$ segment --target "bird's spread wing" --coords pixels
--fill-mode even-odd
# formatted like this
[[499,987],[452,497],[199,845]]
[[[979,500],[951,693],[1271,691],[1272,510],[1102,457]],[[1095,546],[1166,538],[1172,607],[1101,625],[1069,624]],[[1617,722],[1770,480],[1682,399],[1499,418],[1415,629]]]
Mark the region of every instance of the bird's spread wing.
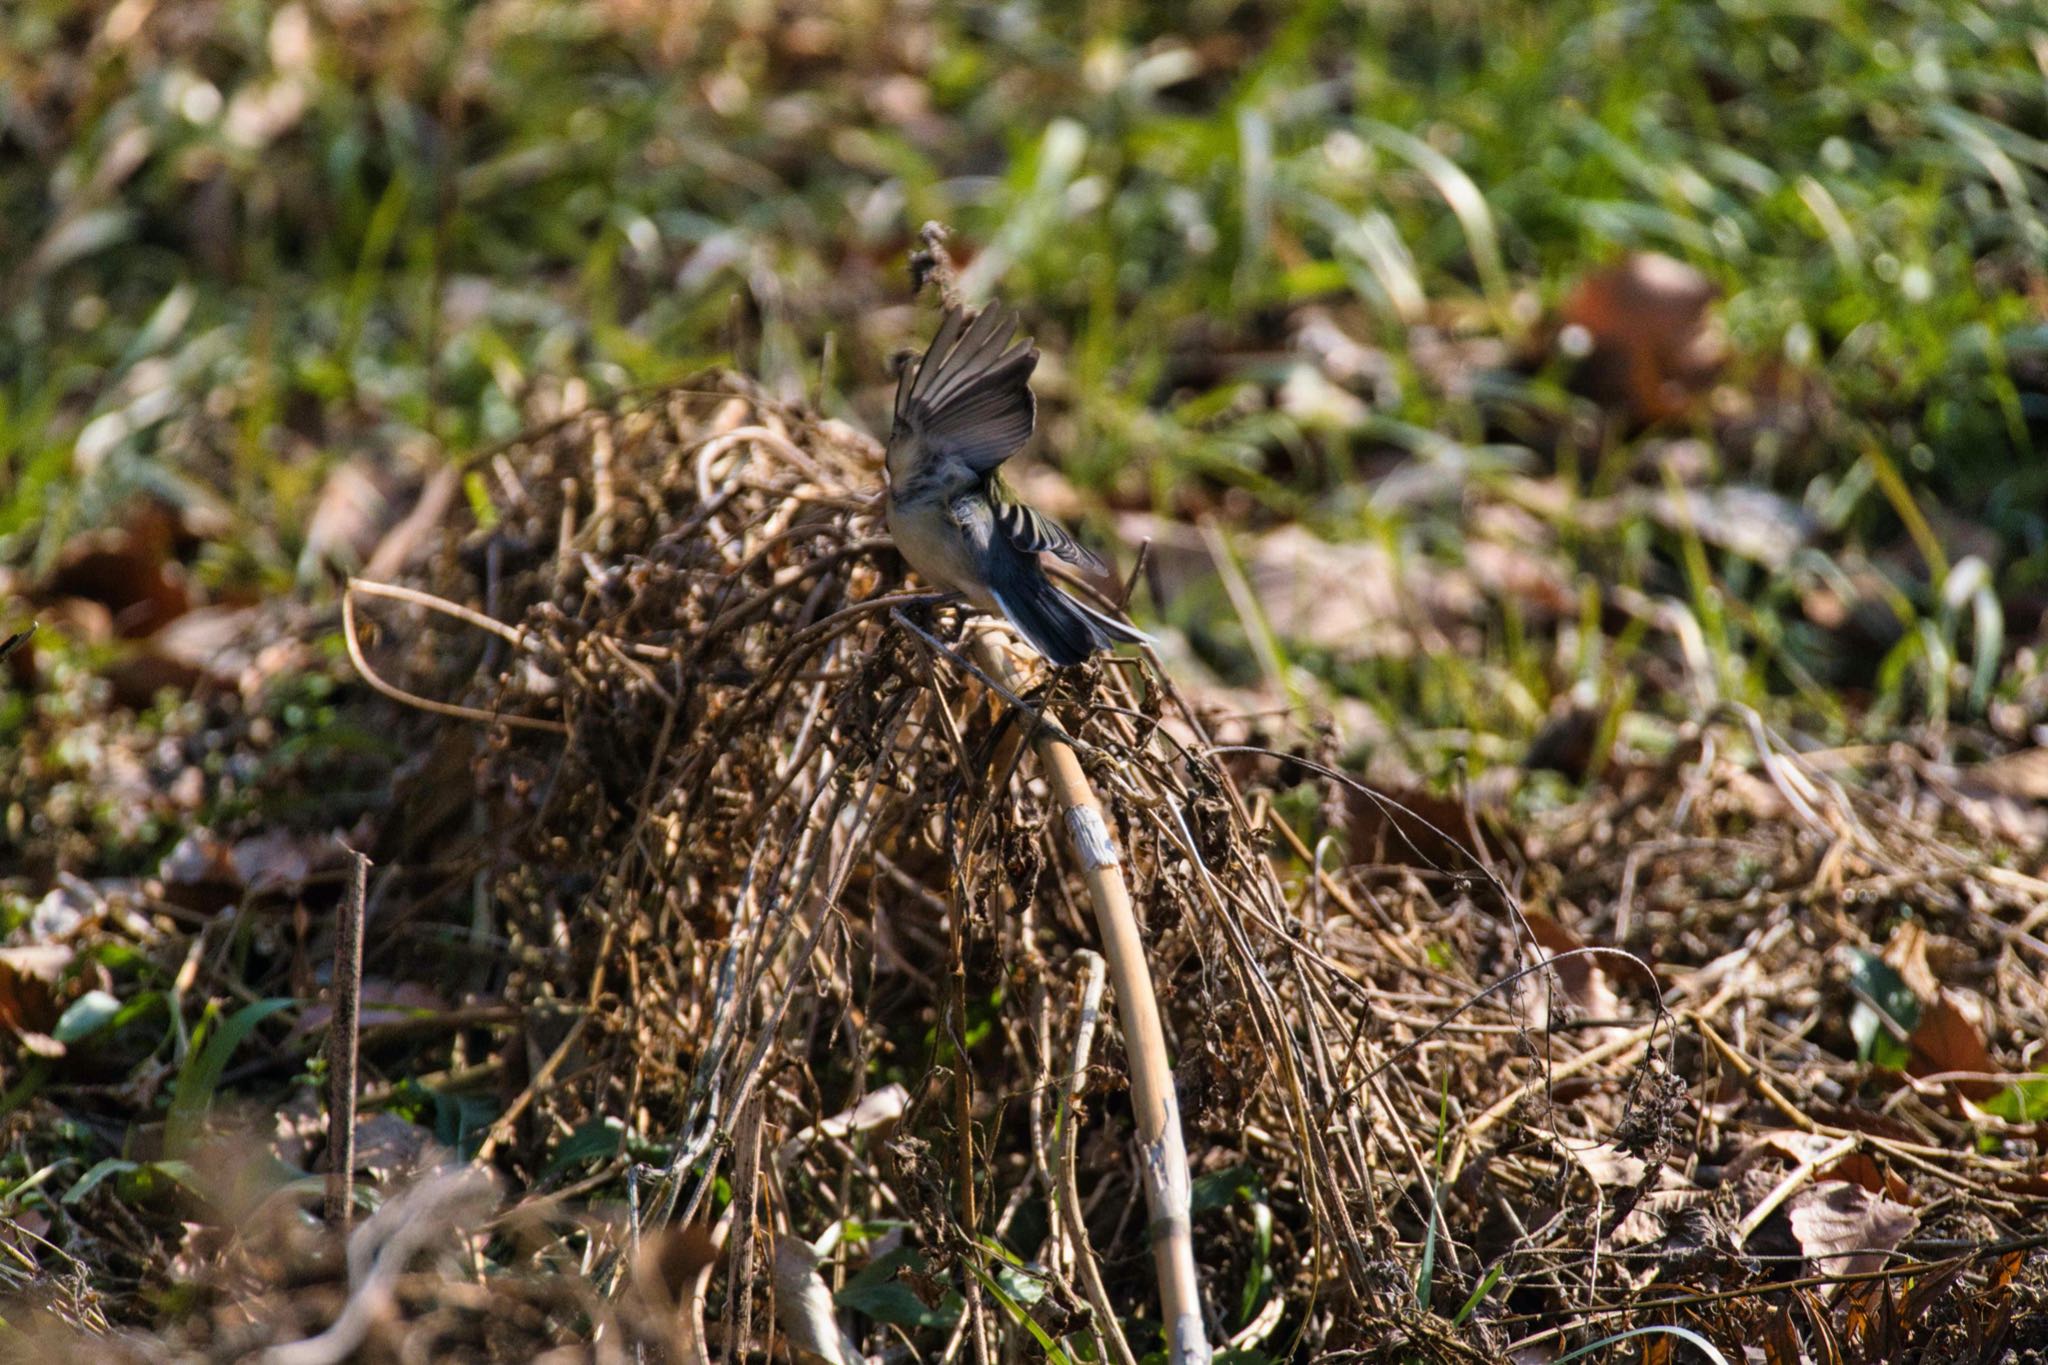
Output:
[[1080,544],[1060,525],[1017,498],[997,475],[988,479],[988,500],[995,508],[995,527],[1017,548],[1027,553],[1049,552],[1069,564],[1090,573],[1107,574],[1108,567],[1101,558]]
[[891,440],[891,466],[943,486],[961,487],[986,476],[1026,442],[1033,430],[1035,407],[1028,381],[1039,356],[1029,338],[1009,344],[1018,320],[1013,312],[995,303],[976,315],[949,307],[928,351],[899,378]]

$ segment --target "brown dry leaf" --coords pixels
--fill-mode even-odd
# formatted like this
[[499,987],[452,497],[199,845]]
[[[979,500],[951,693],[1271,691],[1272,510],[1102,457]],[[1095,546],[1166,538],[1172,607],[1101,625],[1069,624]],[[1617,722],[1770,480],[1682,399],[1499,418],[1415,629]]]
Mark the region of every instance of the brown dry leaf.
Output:
[[107,898],[101,887],[72,875],[60,873],[56,884],[35,905],[30,914],[25,935],[31,942],[41,946],[70,938],[106,912]]
[[340,850],[335,839],[328,835],[311,835],[288,830],[274,829],[236,842],[230,851],[229,859],[235,873],[249,893],[254,894],[300,886],[314,871],[340,863]]
[[356,572],[371,554],[392,518],[391,502],[372,462],[360,456],[339,463],[326,479],[307,525],[304,546],[296,568],[301,581],[311,581],[330,568],[346,573]]
[[798,1236],[782,1235],[774,1238],[772,1273],[777,1317],[798,1359],[840,1365],[859,1358],[859,1351],[843,1341],[836,1319],[831,1291],[819,1273],[819,1260],[813,1247]]
[[1810,1288],[1795,1291],[1797,1300],[1808,1322],[1813,1342],[1816,1365],[1844,1365],[1844,1355],[1831,1315],[1820,1298]]
[[1953,1293],[1964,1272],[1965,1266],[1957,1265],[1946,1270],[1929,1273],[1917,1279],[1906,1292],[1902,1306],[1903,1317],[1910,1323],[1920,1323]]
[[1727,340],[1713,308],[1719,291],[1701,272],[1670,257],[1654,253],[1635,253],[1580,280],[1563,305],[1560,345],[1584,356],[1575,384],[1599,403],[1626,411],[1636,421],[1649,422],[1684,416],[1708,389],[1727,356]]
[[1307,363],[1298,363],[1290,366],[1275,396],[1276,406],[1308,429],[1341,432],[1351,431],[1364,425],[1371,416],[1371,408],[1352,392],[1330,381],[1317,366]]
[[1918,1202],[1906,1181],[1895,1171],[1883,1166],[1872,1156],[1863,1152],[1851,1152],[1840,1160],[1817,1170],[1816,1174],[1824,1178],[1841,1179],[1857,1185],[1875,1194],[1881,1194],[1903,1205]]
[[1882,1268],[1892,1251],[1918,1228],[1918,1217],[1913,1210],[1847,1181],[1820,1181],[1794,1194],[1789,1202],[1789,1222],[1802,1251],[1820,1273],[1851,1274]]
[[243,894],[261,894],[300,886],[315,873],[340,864],[343,850],[332,835],[272,829],[229,844],[209,830],[196,829],[185,835],[160,864],[158,875],[173,898],[189,905],[196,899],[221,905]]
[[[1427,867],[1457,875],[1475,870],[1465,809],[1459,802],[1418,787],[1388,789],[1369,795],[1347,787],[1348,814],[1351,833],[1351,860],[1362,865]],[[1488,858],[1497,857],[1503,850],[1484,810],[1478,823]]]
[[[1913,1055],[1908,1067],[1910,1074],[1923,1077],[1958,1072],[1978,1073],[1987,1077],[2003,1071],[1992,1058],[1978,1026],[1960,1002],[1959,992],[1944,989],[1922,1007],[1921,1019],[1907,1040]],[[2001,1089],[2001,1082],[1989,1079],[1966,1079],[1953,1082],[1955,1089],[1972,1100],[1983,1100]]]
[[[365,977],[362,983],[360,995],[359,1026],[364,1029],[411,1020],[421,1016],[448,1013],[452,1008],[444,997],[427,985],[412,981],[396,981],[379,977]],[[296,1038],[315,1033],[326,1027],[333,1014],[332,1001],[321,1001],[303,1009],[289,1036]]]
[[[1686,489],[1675,493],[1659,491],[1644,499],[1653,518],[1670,531],[1696,533],[1703,541],[1781,573],[1812,539],[1819,523],[1802,506],[1768,489],[1744,485],[1725,485],[1708,489]],[[1630,506],[1631,516],[1639,509]]]
[[1613,1020],[1621,1017],[1623,1011],[1619,999],[1599,962],[1576,951],[1587,946],[1582,939],[1544,910],[1525,908],[1524,917],[1539,948],[1551,960],[1570,1000],[1576,1008],[1592,1018]]
[[233,902],[239,894],[242,883],[234,867],[230,846],[211,831],[203,828],[195,828],[184,835],[159,864],[158,876],[163,884],[166,899],[191,909],[214,910]]
[[183,695],[193,692],[206,679],[205,671],[151,649],[146,643],[142,647],[119,654],[104,665],[99,672],[111,685],[116,704],[138,710],[151,706],[165,690]]
[[61,1015],[59,988],[75,957],[75,950],[67,945],[43,944],[0,948],[0,1026],[15,1034],[27,1050],[45,1056],[61,1056],[64,1047],[48,1034]]
[[1468,538],[1464,546],[1464,565],[1478,590],[1492,603],[1511,598],[1522,610],[1526,621],[1547,625],[1573,616],[1580,603],[1570,574],[1557,555],[1530,548],[1541,543],[1536,537],[1502,536],[1492,532],[1494,539]]
[[175,665],[182,666],[195,673],[231,686],[253,659],[262,624],[262,609],[250,606],[218,606],[194,609],[157,631],[146,644],[149,650]]
[[1555,771],[1576,782],[1584,780],[1590,773],[1606,767],[1610,751],[1594,752],[1605,727],[1607,712],[1590,686],[1579,686],[1555,699],[1543,726],[1532,739],[1521,763],[1525,771]]
[[1848,1288],[1843,1335],[1853,1358],[1864,1361],[1890,1361],[1902,1358],[1904,1345],[1901,1318],[1890,1280],[1853,1285]]
[[431,1130],[388,1113],[380,1112],[358,1119],[355,1134],[355,1169],[377,1183],[388,1183],[420,1173],[436,1164],[434,1158],[439,1149]]
[[1963,768],[1958,776],[1958,785],[1996,794],[2036,801],[2048,801],[2048,747],[2037,747],[2009,754]]
[[411,563],[416,554],[430,540],[432,528],[440,524],[461,485],[461,470],[454,462],[437,467],[421,488],[413,505],[380,540],[364,565],[361,576],[377,581],[389,581]]
[[1405,625],[1400,568],[1383,547],[1370,543],[1336,545],[1292,523],[1260,537],[1243,548],[1245,576],[1273,631],[1282,639],[1350,658],[1390,652],[1404,654],[1412,651]]
[[1611,1188],[1631,1188],[1640,1183],[1648,1169],[1648,1162],[1643,1158],[1622,1150],[1610,1141],[1589,1146],[1581,1144],[1565,1144],[1573,1158],[1599,1186]]
[[151,500],[132,509],[124,526],[83,533],[66,545],[41,592],[47,598],[77,598],[103,605],[111,614],[114,633],[124,638],[145,638],[193,605],[183,567],[172,557],[179,531],[174,510]]
[[1965,767],[1954,775],[1955,796],[1952,803],[1957,814],[2000,841],[2020,846],[2040,846],[2048,842],[2048,747],[2036,747]]
[[[1780,1158],[1794,1165],[1819,1159],[1836,1141],[1823,1135],[1791,1129],[1775,1129],[1756,1134],[1728,1165],[1728,1172],[1733,1177],[1769,1158]],[[1916,1202],[1906,1182],[1866,1153],[1851,1151],[1837,1160],[1817,1166],[1813,1174],[1817,1180],[1850,1182],[1873,1194],[1883,1195],[1905,1205]]]
[[1941,990],[1940,978],[1929,963],[1930,940],[1924,925],[1916,921],[1909,921],[1901,926],[1887,943],[1882,956],[1885,962],[1896,970],[1918,1000],[1925,1001],[1936,998]]
[[783,1142],[778,1150],[779,1160],[788,1162],[819,1138],[840,1139],[890,1124],[901,1118],[909,1104],[909,1093],[901,1084],[893,1082],[866,1094],[854,1105],[819,1123],[805,1127]]
[[299,1171],[309,1171],[313,1151],[324,1139],[326,1124],[323,1101],[310,1087],[300,1089],[278,1111],[269,1144],[272,1155],[285,1165]]
[[1805,1365],[1805,1357],[1800,1348],[1797,1334],[1791,1319],[1791,1306],[1787,1304],[1779,1308],[1769,1319],[1762,1343],[1765,1365]]
[[645,1239],[634,1265],[628,1293],[643,1316],[649,1319],[667,1340],[669,1359],[688,1365],[700,1365],[708,1360],[703,1319],[704,1295],[725,1239],[725,1223],[715,1227],[698,1224],[671,1227]]

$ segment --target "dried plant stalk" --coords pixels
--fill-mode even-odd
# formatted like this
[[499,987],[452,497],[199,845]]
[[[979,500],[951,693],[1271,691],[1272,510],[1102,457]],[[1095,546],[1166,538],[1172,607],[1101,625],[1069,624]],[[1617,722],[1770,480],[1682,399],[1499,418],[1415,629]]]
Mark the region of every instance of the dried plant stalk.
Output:
[[329,1084],[329,1162],[325,1210],[328,1221],[346,1234],[352,1223],[360,1027],[360,1007],[363,964],[362,942],[369,858],[350,849],[348,889],[338,912],[332,985],[333,1005],[328,1043]]
[[[1152,976],[1116,844],[1099,802],[1072,746],[1042,728],[1032,737],[1049,787],[1064,816],[1071,846],[1082,871],[1110,970],[1127,1048],[1133,1103],[1141,1141],[1141,1168],[1162,1310],[1171,1360],[1176,1364],[1209,1362],[1211,1355],[1201,1315],[1190,1219],[1191,1183],[1174,1082]],[[1015,690],[1015,669],[983,638],[973,647],[977,664]]]

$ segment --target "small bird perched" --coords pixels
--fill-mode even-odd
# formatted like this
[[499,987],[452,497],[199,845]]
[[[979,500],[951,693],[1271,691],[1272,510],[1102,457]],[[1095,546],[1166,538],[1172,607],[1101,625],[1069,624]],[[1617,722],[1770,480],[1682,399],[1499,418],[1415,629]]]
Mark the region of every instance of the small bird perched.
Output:
[[960,591],[976,606],[1006,618],[1033,647],[1058,666],[1075,665],[1114,642],[1149,643],[1151,638],[1055,589],[1036,557],[1046,551],[1083,570],[1103,574],[1107,566],[1058,525],[1017,499],[996,472],[1034,430],[1035,402],[1028,382],[1039,355],[1028,337],[1010,345],[1017,315],[997,304],[975,314],[951,305],[925,353],[905,366],[900,376],[886,458],[889,486],[885,518],[896,545],[913,568],[937,585]]

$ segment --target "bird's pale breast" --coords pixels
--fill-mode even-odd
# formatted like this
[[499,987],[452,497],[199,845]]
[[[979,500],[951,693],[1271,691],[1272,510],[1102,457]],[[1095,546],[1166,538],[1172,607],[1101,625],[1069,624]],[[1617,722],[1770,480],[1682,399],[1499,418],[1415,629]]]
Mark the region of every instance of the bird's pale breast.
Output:
[[936,587],[964,592],[975,604],[987,610],[998,610],[971,555],[969,542],[943,502],[935,501],[906,508],[892,497],[886,509],[886,521],[895,544],[911,567]]

